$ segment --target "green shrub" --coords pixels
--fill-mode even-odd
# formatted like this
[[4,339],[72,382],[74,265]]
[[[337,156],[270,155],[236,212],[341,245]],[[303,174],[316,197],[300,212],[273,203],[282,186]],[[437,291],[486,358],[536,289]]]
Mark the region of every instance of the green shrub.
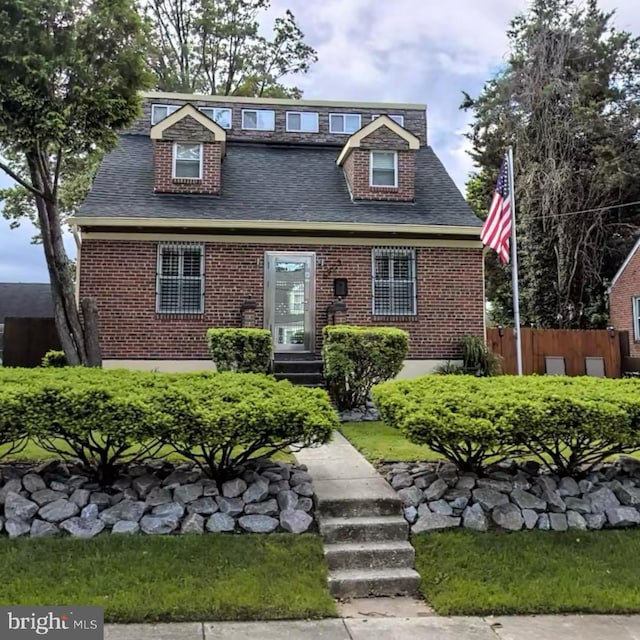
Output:
[[268,371],[271,365],[272,345],[272,336],[268,330],[251,328],[234,328],[230,329],[218,328],[213,328],[207,330],[207,340],[210,353],[218,372],[226,371],[264,373]]
[[463,361],[463,370],[467,373],[481,377],[489,377],[501,374],[501,359],[499,355],[492,352],[486,345],[483,339],[477,336],[467,335],[462,338],[461,342]]
[[323,346],[324,376],[329,393],[339,410],[347,410],[365,407],[372,387],[376,384],[395,377],[400,371],[408,351],[408,332],[394,328],[374,328],[343,325],[325,326],[323,333]]
[[333,430],[338,426],[337,416],[324,390],[295,386],[287,381],[278,381],[263,374],[217,373],[188,376],[187,383],[168,386],[155,400],[165,417],[162,440],[180,454],[196,463],[207,473],[220,482],[232,475],[234,468],[254,458],[268,456],[278,451],[300,448],[329,442]]
[[46,367],[63,367],[67,366],[67,361],[63,350],[49,350],[45,355],[42,360],[41,366]]

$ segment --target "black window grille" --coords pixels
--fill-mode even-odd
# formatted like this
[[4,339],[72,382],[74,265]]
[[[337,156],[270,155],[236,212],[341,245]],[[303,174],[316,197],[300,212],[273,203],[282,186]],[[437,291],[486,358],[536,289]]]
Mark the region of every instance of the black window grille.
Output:
[[375,247],[372,254],[373,315],[406,316],[416,315],[416,265],[415,250],[411,248],[395,247]]
[[162,314],[202,314],[204,310],[204,247],[200,245],[175,243],[159,245],[157,259],[156,312]]

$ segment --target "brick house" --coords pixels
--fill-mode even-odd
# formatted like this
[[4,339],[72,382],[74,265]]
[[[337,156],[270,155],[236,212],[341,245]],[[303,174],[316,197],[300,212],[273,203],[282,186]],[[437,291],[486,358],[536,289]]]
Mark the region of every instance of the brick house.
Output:
[[182,370],[210,367],[204,335],[207,327],[259,326],[271,329],[276,357],[312,357],[320,353],[322,329],[328,323],[402,327],[410,333],[410,355],[402,375],[419,374],[456,355],[460,337],[466,334],[484,335],[483,252],[479,238],[480,224],[427,142],[425,105],[362,103],[152,93],[143,95],[143,116],[121,135],[119,146],[104,158],[88,197],[72,221],[78,233],[78,295],[97,298],[105,365]]
[[613,279],[609,289],[609,302],[610,322],[612,326],[621,331],[628,331],[629,339],[629,356],[634,357],[640,357],[640,238],[634,246]]

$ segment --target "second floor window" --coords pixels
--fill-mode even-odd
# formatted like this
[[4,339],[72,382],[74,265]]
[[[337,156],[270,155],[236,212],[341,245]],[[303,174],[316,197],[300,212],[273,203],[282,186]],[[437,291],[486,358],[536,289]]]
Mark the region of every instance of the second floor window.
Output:
[[[399,124],[399,125],[404,127],[404,116],[402,115],[388,114],[384,114],[386,115],[392,120]],[[372,120],[374,120],[379,117],[380,114],[374,114],[376,115],[372,115]]]
[[393,151],[371,151],[370,156],[370,186],[375,187],[397,187],[397,152]]
[[228,108],[200,107],[199,110],[205,115],[214,121],[220,126],[225,129],[232,129],[232,110]]
[[318,133],[318,113],[314,112],[287,112],[286,117],[286,130],[289,132],[299,132]]
[[173,178],[202,179],[202,156],[203,148],[202,144],[196,143],[175,143],[173,153]]
[[351,134],[361,128],[361,114],[330,114],[330,133],[338,133]]
[[248,130],[258,130],[271,131],[275,130],[275,113],[273,110],[257,109],[251,110],[242,110],[242,128]]
[[163,105],[155,104],[152,105],[151,118],[151,124],[154,125],[162,120],[172,113],[178,110],[179,105]]

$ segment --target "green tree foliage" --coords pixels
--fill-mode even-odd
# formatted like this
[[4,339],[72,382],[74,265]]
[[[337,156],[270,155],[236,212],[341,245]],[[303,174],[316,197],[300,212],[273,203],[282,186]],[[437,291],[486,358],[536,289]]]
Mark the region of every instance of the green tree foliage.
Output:
[[304,35],[297,24],[292,12],[287,10],[283,16],[276,18],[272,37],[268,38],[260,33],[259,17],[269,9],[269,0],[149,0],[145,12],[152,34],[148,61],[156,77],[157,89],[164,91],[228,95],[277,97],[301,97],[301,91],[295,87],[289,87],[281,82],[283,77],[306,72],[317,58],[315,50],[304,42]]
[[[28,197],[34,209],[44,248],[52,289],[56,326],[69,364],[94,364],[99,355],[92,349],[91,328],[83,327],[75,301],[73,281],[63,241],[63,216],[71,201],[84,194],[86,177],[77,176],[78,184],[73,177],[73,167],[92,166],[84,162],[98,150],[109,150],[117,141],[117,130],[128,125],[139,113],[139,90],[148,84],[149,78],[143,59],[145,41],[141,20],[131,0],[5,0],[0,7],[0,150],[7,161],[0,162],[0,167],[18,184],[21,191],[3,195],[8,201],[10,215],[18,215],[20,198]],[[63,180],[65,169],[70,180]]]
[[[640,164],[640,141],[637,133],[640,110],[640,42],[630,34],[613,28],[613,14],[600,11],[596,0],[580,3],[573,0],[535,0],[527,12],[514,18],[508,33],[511,51],[504,69],[486,84],[477,100],[466,95],[462,108],[472,110],[474,118],[469,137],[473,144],[472,156],[477,168],[466,188],[469,201],[479,214],[486,215],[504,152],[509,144],[515,148],[515,172],[520,259],[521,311],[523,322],[545,327],[599,327],[607,323],[605,288],[632,244],[640,222],[640,207],[622,206],[640,200],[640,183],[637,179],[637,168]],[[488,295],[494,305],[494,320],[507,323],[512,317],[509,267],[502,268],[491,251],[487,259]]]

